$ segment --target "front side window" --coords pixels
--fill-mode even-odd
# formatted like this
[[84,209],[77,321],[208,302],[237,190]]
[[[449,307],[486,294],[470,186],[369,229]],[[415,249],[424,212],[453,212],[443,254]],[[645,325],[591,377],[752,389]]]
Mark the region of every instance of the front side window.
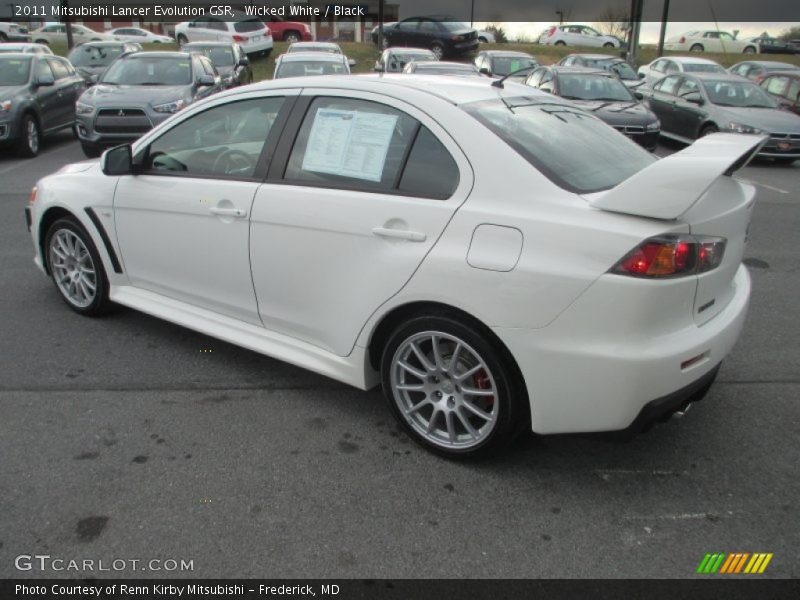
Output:
[[68,69],[65,64],[58,60],[52,59],[48,60],[49,63],[56,80],[63,79],[69,77],[70,73]]
[[696,81],[689,79],[684,79],[680,86],[678,90],[677,95],[681,97],[684,97],[689,94],[695,92],[699,92],[699,87]]
[[284,101],[282,97],[243,100],[211,108],[180,123],[168,131],[152,143],[147,151],[144,163],[145,171],[167,174],[179,174],[200,177],[223,177],[237,179],[251,179],[254,175],[258,161],[272,126]]
[[772,98],[765,93],[761,88],[751,82],[727,81],[704,81],[703,85],[709,98],[712,103],[719,106],[761,108],[774,108],[778,106]]
[[783,95],[788,81],[788,77],[771,77],[768,81],[766,88],[768,92],[778,95]]
[[389,192],[397,190],[407,195],[435,198],[445,198],[451,195],[458,183],[458,170],[453,159],[438,139],[415,119],[392,107],[369,101],[347,98],[316,98],[312,104],[300,129],[285,171],[285,179],[293,182],[340,188]]
[[514,98],[495,99],[464,104],[460,107],[484,125],[558,186],[580,193],[591,193],[611,188],[653,163],[655,159],[637,144],[628,140],[597,118],[570,105],[538,102],[535,98],[518,97]]
[[666,61],[663,60],[659,60],[652,64],[652,70],[659,72],[664,72],[666,67]]
[[663,93],[671,95],[676,95],[678,86],[680,80],[680,76],[669,76],[654,85],[654,90]]

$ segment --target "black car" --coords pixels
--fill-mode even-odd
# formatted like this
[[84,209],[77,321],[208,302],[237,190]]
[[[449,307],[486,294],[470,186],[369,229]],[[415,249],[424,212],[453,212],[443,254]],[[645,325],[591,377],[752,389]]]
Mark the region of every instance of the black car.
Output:
[[581,108],[601,119],[650,151],[655,150],[660,130],[659,119],[645,106],[639,102],[637,95],[622,83],[616,75],[604,70],[575,67],[552,66],[536,68],[525,80],[526,84],[569,100]]
[[583,67],[597,69],[602,69],[616,74],[625,85],[630,88],[638,87],[644,83],[631,66],[622,58],[605,54],[570,54],[557,63],[561,66],[568,66]]
[[736,64],[729,69],[729,72],[746,78],[751,80],[758,84],[769,74],[775,72],[782,72],[796,70],[800,70],[800,68],[795,65],[788,63],[773,61],[745,61]]
[[[395,23],[387,24],[384,28],[384,47],[399,46],[406,46],[430,49],[438,60],[447,55],[459,55],[475,51],[479,47],[479,42],[477,30],[451,17],[443,16],[428,16],[424,17],[411,17]],[[377,44],[377,32],[373,32],[373,41]]]
[[249,59],[239,44],[226,42],[191,42],[183,45],[182,50],[188,52],[200,52],[210,59],[216,68],[226,89],[242,85],[246,85],[253,82],[253,75]]
[[687,143],[711,133],[722,132],[770,136],[757,155],[772,158],[779,162],[789,163],[800,158],[800,117],[788,111],[781,110],[777,102],[765,91],[753,82],[732,74],[704,73],[692,74],[683,73],[670,75],[656,83],[651,90],[642,90],[646,97],[645,101],[662,122],[662,135]]
[[[478,54],[473,63],[479,70],[482,74],[494,77],[504,77],[513,72],[538,66],[540,64],[535,57],[524,52],[491,50],[492,51],[483,51]],[[520,79],[526,77],[530,71],[519,74]]]
[[88,85],[94,85],[102,74],[115,59],[125,54],[142,50],[139,43],[109,41],[111,42],[88,42],[74,47],[68,55],[68,59],[84,79]]
[[86,87],[83,79],[66,59],[50,55],[11,53],[0,55],[0,144],[14,146],[17,154],[29,157],[36,156],[40,149],[42,135],[73,127],[76,118],[75,102]]
[[793,50],[790,48],[789,43],[783,40],[776,38],[764,36],[751,39],[752,42],[757,44],[759,49],[759,54],[792,54]]

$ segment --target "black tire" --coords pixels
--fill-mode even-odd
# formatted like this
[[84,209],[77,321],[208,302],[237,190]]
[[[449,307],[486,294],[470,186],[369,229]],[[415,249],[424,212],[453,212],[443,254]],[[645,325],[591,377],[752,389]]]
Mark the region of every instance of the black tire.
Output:
[[96,145],[81,141],[81,147],[84,154],[87,158],[95,158],[99,157],[102,153],[102,149]]
[[[473,458],[485,456],[504,448],[523,430],[530,430],[530,421],[527,392],[510,355],[492,335],[488,329],[473,325],[445,311],[432,314],[421,314],[411,318],[396,328],[384,346],[381,361],[381,380],[384,394],[396,419],[412,439],[421,446],[439,455],[451,458]],[[478,355],[485,364],[494,383],[496,394],[490,401],[492,408],[496,408],[493,427],[480,442],[466,448],[445,447],[425,438],[411,423],[401,410],[392,387],[392,369],[395,364],[395,355],[413,335],[428,331],[442,333],[459,339]],[[461,425],[462,435],[466,435],[466,429]],[[459,392],[458,385],[465,385],[458,381],[455,392]],[[429,419],[436,422],[436,416]]]
[[743,53],[746,54],[755,54],[757,53],[757,49],[753,46],[748,46],[743,49]]
[[711,124],[704,126],[700,131],[699,137],[704,137],[711,134],[719,132],[718,126]]
[[704,52],[704,46],[701,44],[695,44],[690,47],[690,52]]
[[561,47],[568,45],[563,40],[559,40],[554,43],[555,46],[563,46]]
[[604,48],[613,48],[615,47],[613,43],[609,42],[608,42],[603,45]]
[[488,43],[488,42],[487,38],[483,37],[479,37],[479,42],[484,43]]
[[[45,237],[44,252],[46,262],[54,284],[64,302],[74,311],[85,316],[102,316],[112,310],[114,306],[109,299],[109,285],[103,263],[91,238],[83,226],[72,215],[55,221],[50,227]],[[69,299],[58,285],[52,263],[51,245],[55,236],[63,230],[67,230],[79,238],[88,251],[95,273],[95,293],[92,302],[86,306],[78,306]]]
[[300,34],[296,31],[288,31],[284,33],[283,40],[288,43],[293,43],[300,42],[301,38]]
[[[36,157],[40,152],[42,138],[41,131],[38,121],[32,113],[25,113],[20,122],[20,135],[17,144],[17,151],[20,156],[31,158]],[[29,132],[31,129],[36,133],[32,138]]]
[[176,41],[178,45],[182,47],[184,45],[188,42],[188,38],[183,34],[178,34],[176,37]]
[[50,45],[49,41],[44,39],[38,39],[40,40],[36,40],[35,43],[42,44],[48,46]]

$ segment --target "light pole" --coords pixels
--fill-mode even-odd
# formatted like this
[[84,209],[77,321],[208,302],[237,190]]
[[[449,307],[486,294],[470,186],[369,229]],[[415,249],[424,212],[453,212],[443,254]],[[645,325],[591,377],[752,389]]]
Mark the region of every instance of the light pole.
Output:
[[663,55],[663,51],[665,38],[666,29],[668,20],[669,8],[670,0],[664,0],[663,4],[662,17],[659,38],[657,53],[657,56],[660,57]]
[[559,23],[560,25],[564,23],[563,22],[564,14],[562,10],[556,10],[555,12],[559,17]]

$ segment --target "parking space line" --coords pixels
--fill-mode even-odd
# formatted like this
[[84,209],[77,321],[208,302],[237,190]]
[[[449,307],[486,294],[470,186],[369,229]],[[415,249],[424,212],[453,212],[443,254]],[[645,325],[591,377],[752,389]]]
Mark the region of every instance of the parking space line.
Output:
[[749,179],[743,178],[739,178],[740,181],[770,190],[778,193],[785,194],[789,194],[790,192],[786,190],[765,184]]

